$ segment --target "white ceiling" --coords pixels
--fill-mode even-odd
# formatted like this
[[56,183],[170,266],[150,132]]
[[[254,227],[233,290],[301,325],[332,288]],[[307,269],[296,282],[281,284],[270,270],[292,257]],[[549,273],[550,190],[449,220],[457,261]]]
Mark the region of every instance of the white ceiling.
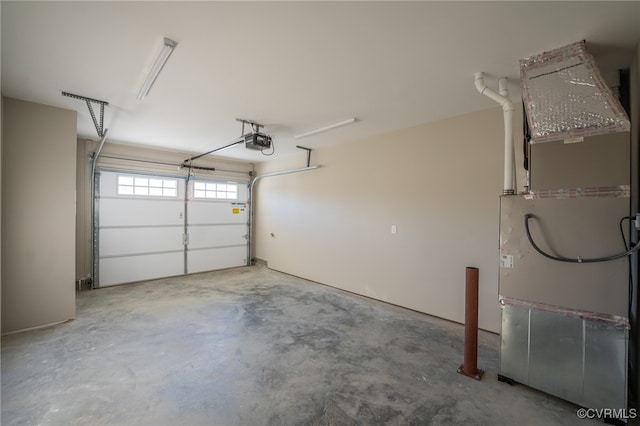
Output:
[[[297,152],[296,144],[316,148],[326,144],[339,143],[496,106],[474,89],[474,72],[484,71],[491,86],[500,75],[510,77],[511,98],[519,99],[518,60],[584,39],[604,71],[628,66],[640,38],[640,2],[163,2],[1,2],[2,95],[77,110],[79,136],[98,139],[85,103],[61,96],[61,90],[107,101],[105,120],[110,140],[200,153],[228,144],[242,133],[237,117],[258,121],[275,140],[276,156]],[[179,43],[147,98],[139,102],[135,97],[146,73],[161,49],[164,36]],[[255,162],[273,158],[237,145],[216,155]],[[357,123],[296,141],[292,136],[350,118],[358,117]]]

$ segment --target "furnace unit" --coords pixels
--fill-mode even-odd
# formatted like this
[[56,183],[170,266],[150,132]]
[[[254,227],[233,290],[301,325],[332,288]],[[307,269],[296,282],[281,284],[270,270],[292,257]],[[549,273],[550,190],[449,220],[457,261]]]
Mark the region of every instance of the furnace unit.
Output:
[[529,189],[523,194],[502,196],[500,202],[500,254],[499,299],[502,311],[500,362],[500,379],[525,384],[585,407],[623,409],[627,408],[627,394],[630,293],[630,232],[636,221],[635,212],[630,212],[630,146],[629,121],[614,91],[607,86],[584,43],[580,43],[520,61],[526,119],[531,133]]

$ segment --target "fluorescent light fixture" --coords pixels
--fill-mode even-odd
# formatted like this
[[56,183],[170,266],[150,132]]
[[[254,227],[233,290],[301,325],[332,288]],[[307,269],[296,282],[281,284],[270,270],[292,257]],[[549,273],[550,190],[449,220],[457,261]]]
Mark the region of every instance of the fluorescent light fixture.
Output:
[[164,45],[158,57],[149,72],[136,98],[138,100],[143,100],[148,94],[157,78],[177,44],[178,43],[168,38],[164,38]]
[[326,126],[312,130],[308,132],[300,134],[294,136],[294,139],[298,139],[306,137],[337,128],[346,125],[356,122],[357,118],[353,117],[346,120]]

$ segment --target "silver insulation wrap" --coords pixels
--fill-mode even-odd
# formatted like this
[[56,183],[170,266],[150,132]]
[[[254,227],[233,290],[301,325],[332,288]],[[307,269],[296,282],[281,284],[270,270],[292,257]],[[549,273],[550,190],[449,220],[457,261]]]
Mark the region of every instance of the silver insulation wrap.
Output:
[[587,52],[585,42],[581,41],[570,45],[521,60],[520,69],[523,93],[523,100],[532,135],[531,143],[537,143],[618,132],[629,131],[630,121],[621,105],[604,80],[592,55]]

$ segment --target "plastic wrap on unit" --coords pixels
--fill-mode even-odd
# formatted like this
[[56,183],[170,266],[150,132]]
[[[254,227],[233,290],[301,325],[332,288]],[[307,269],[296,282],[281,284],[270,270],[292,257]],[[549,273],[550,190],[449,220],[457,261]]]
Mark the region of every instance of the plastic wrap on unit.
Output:
[[587,52],[585,42],[581,41],[562,48],[524,59],[520,61],[520,71],[523,88],[523,99],[532,137],[531,143],[538,143],[570,138],[590,136],[630,130],[630,124],[627,114],[604,80],[593,57]]
[[631,194],[631,189],[630,185],[619,185],[617,186],[589,187],[561,188],[557,189],[547,189],[531,190],[523,196],[526,200],[539,199],[561,199],[584,198],[601,198],[612,197],[629,198]]
[[500,295],[498,298],[502,308],[505,306],[516,306],[539,311],[544,311],[569,317],[593,321],[628,330],[630,329],[629,318],[621,316],[563,307],[547,304],[540,302],[532,302]]

